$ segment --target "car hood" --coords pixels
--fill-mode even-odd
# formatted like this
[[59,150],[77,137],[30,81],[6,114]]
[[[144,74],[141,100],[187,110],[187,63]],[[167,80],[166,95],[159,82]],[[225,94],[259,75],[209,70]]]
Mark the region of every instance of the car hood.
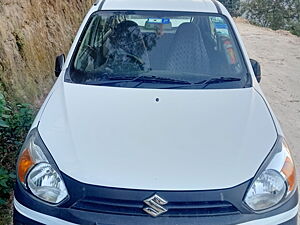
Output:
[[42,115],[38,128],[42,138],[61,171],[74,179],[85,183],[103,186],[134,189],[155,190],[197,190],[220,189],[233,187],[253,178],[277,139],[277,134],[275,126],[267,106],[261,96],[252,88],[224,90],[157,90],[91,86],[66,83],[61,83],[53,93]]

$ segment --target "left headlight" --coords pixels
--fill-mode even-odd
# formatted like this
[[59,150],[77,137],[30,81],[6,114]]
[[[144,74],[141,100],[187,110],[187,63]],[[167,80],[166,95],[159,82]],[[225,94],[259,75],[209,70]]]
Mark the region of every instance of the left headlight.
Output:
[[266,161],[266,165],[260,172],[258,177],[254,181],[250,187],[244,199],[245,203],[254,211],[259,211],[266,210],[275,206],[289,197],[295,191],[296,187],[296,175],[295,168],[291,154],[285,140],[283,138],[279,138],[270,156]]
[[17,175],[18,179],[23,186],[28,190],[29,189],[32,194],[40,199],[53,204],[57,204],[61,202],[68,197],[68,192],[64,182],[61,176],[56,167],[50,158],[50,155],[46,154],[47,150],[45,146],[38,133],[37,129],[34,129],[30,134],[25,141],[20,153],[18,160],[17,167]]

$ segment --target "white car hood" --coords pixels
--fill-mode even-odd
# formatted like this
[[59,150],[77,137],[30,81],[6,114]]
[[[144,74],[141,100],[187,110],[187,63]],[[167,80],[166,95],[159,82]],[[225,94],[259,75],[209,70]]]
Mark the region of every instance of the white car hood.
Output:
[[54,91],[42,115],[38,129],[42,138],[61,171],[71,177],[79,181],[90,184],[112,187],[151,190],[197,190],[220,189],[233,187],[246,181],[253,177],[270,151],[276,140],[277,134],[271,115],[263,99],[253,88],[226,90],[155,90],[91,86],[63,83]]

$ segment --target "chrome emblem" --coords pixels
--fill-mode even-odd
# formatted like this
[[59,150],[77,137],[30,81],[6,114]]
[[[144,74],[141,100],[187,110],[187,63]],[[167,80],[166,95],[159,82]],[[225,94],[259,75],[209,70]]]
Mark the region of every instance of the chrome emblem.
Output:
[[163,206],[167,204],[168,202],[159,196],[155,194],[155,195],[145,200],[144,201],[144,202],[148,207],[143,208],[144,211],[150,215],[154,217],[156,217],[166,212],[167,212],[167,208],[166,210]]

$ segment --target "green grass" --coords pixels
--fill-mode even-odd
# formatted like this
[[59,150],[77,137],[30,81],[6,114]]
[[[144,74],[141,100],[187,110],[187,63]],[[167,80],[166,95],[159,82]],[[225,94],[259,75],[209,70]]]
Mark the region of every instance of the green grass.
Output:
[[4,95],[0,91],[0,225],[10,225],[12,216],[12,207],[13,191],[12,191],[16,177],[15,173],[17,153],[21,147],[27,133],[31,125],[33,117],[33,111],[31,107],[27,104],[21,104],[8,101],[7,100]]
[[12,224],[11,219],[12,221],[12,211],[7,209],[2,210],[1,208],[0,217],[0,225],[8,225]]
[[12,223],[12,212],[13,214],[12,205],[12,196],[11,199],[8,204],[0,206],[0,225],[11,225]]

